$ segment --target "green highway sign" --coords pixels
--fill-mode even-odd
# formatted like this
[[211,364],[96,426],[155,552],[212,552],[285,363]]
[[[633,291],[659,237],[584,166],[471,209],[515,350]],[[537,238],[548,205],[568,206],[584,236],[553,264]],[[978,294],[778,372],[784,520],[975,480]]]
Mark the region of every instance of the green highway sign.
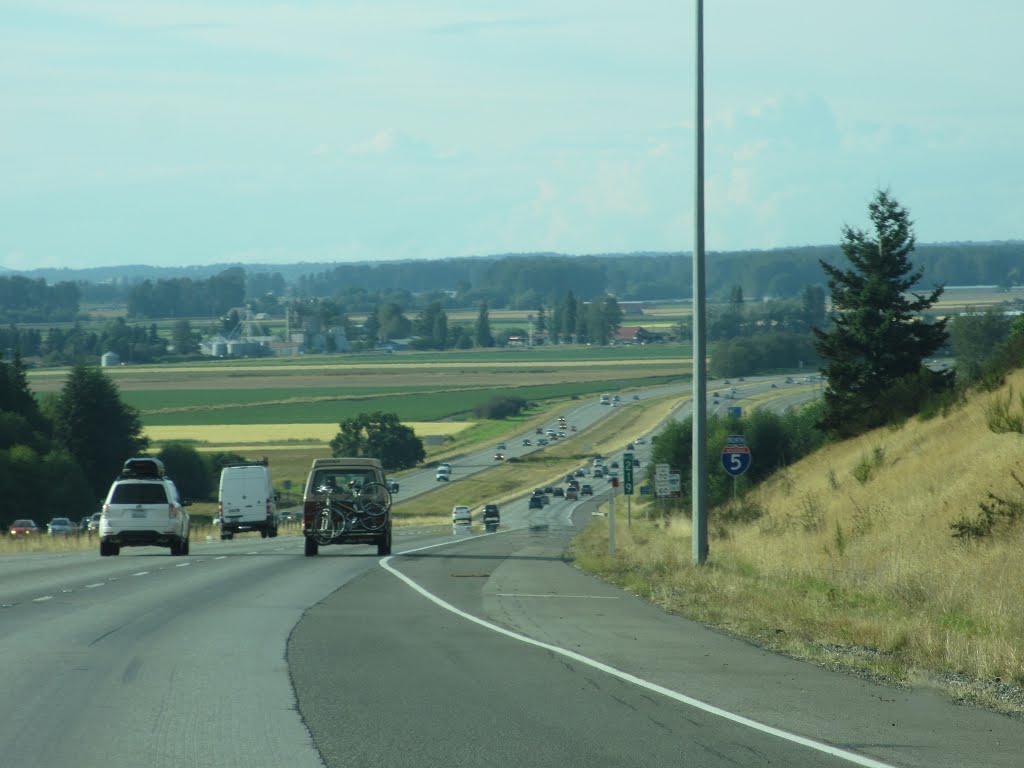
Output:
[[625,452],[623,458],[623,486],[625,495],[633,495],[634,491],[633,456],[633,452]]

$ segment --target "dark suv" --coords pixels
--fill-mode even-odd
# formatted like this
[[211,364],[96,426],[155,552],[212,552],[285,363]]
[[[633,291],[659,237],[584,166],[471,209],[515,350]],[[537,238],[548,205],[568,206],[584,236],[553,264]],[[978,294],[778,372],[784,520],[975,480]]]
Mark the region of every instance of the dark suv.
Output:
[[485,530],[489,532],[496,530],[500,523],[500,512],[497,504],[488,504],[484,506],[483,517],[483,521],[485,526]]

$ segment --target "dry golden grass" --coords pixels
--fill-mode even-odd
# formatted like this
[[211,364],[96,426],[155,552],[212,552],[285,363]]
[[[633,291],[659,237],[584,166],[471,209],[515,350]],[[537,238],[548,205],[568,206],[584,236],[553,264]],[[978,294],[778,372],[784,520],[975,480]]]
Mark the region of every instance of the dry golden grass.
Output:
[[[616,561],[608,559],[604,528],[596,525],[574,548],[581,566],[601,573],[672,610],[709,622],[789,653],[906,682],[924,679],[996,708],[1017,709],[1019,705],[993,691],[993,681],[1024,686],[1024,524],[968,544],[952,538],[951,522],[976,516],[989,493],[1024,504],[1024,492],[1009,473],[1024,477],[1024,441],[1020,434],[995,434],[986,426],[985,405],[995,397],[1006,399],[1008,388],[1001,393],[980,396],[947,417],[877,431],[824,449],[776,475],[743,502],[748,509],[758,505],[765,513],[756,523],[724,526],[717,522],[727,511],[713,509],[708,518],[713,532],[708,566],[697,569],[690,564],[691,532],[688,520],[673,521],[666,527],[640,522],[620,536]],[[1017,373],[1008,385],[1024,391],[1024,373]]]

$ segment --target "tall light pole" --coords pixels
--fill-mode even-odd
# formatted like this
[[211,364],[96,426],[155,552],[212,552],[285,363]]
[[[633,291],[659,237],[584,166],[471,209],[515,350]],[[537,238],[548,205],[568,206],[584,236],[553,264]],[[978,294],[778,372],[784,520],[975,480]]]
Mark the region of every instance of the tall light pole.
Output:
[[695,184],[693,269],[692,342],[693,346],[692,441],[692,558],[695,565],[705,564],[708,553],[707,524],[707,468],[706,443],[707,409],[705,302],[704,206],[704,115],[703,92],[703,0],[695,0],[696,13],[695,26],[696,31],[695,50],[696,63],[695,146]]

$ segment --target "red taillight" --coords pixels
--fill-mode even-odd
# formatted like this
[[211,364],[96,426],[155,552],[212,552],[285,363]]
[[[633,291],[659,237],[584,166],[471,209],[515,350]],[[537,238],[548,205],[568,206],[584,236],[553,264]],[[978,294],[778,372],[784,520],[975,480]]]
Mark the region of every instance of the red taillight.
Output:
[[218,505],[218,517],[223,517],[223,502],[219,500]]
[[318,504],[314,501],[305,501],[303,508],[303,519],[304,527],[307,528],[311,527],[318,509]]

